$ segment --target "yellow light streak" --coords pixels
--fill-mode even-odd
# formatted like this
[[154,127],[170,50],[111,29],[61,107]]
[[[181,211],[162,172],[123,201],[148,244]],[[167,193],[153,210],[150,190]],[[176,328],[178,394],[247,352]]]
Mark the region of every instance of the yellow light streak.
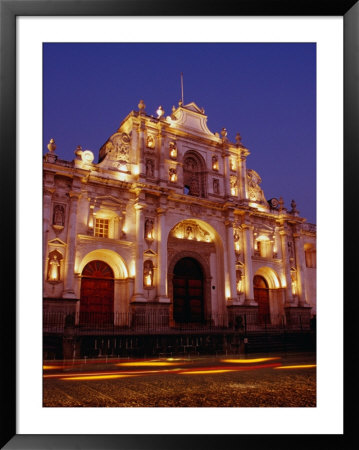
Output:
[[233,372],[237,370],[235,369],[218,369],[216,370],[208,370],[190,371],[183,372],[180,374],[185,375],[189,375],[198,374],[196,375],[205,374],[214,374],[218,373]]
[[127,362],[115,364],[118,366],[140,366],[138,367],[145,366],[167,366],[176,365],[176,363],[174,362],[165,362],[155,361],[151,361],[147,362],[146,361],[142,362]]
[[61,380],[95,380],[114,379],[122,378],[135,376],[137,375],[129,374],[117,374],[115,375],[94,375],[88,376],[90,375],[82,376],[75,376],[63,377],[59,379]]
[[48,365],[44,365],[43,368],[43,370],[51,370],[56,369],[60,369],[64,368],[62,366]]
[[310,364],[306,365],[301,365],[283,366],[276,367],[273,369],[300,369],[311,368],[315,368],[316,366],[316,364]]
[[280,359],[280,357],[269,357],[267,358],[246,359],[229,359],[221,360],[221,362],[230,363],[238,363],[240,364],[245,363],[243,364],[250,363],[254,363],[263,362]]

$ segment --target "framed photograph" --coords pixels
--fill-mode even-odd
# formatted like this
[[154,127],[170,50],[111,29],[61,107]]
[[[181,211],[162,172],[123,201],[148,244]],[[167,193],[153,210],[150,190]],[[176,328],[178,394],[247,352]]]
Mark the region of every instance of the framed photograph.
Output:
[[[33,1],[1,0],[1,182],[6,211],[3,215],[4,292],[2,322],[5,383],[2,390],[3,420],[1,435],[1,448],[99,448],[148,449],[217,448],[268,443],[281,449],[296,441],[310,448],[324,443],[329,448],[347,447],[354,427],[350,390],[355,374],[353,319],[356,311],[342,293],[354,276],[344,272],[344,250],[348,256],[355,245],[354,217],[347,217],[345,231],[352,238],[344,244],[344,213],[352,210],[358,136],[358,4],[355,0],[326,4],[303,1],[292,5],[257,1],[218,5],[183,2],[175,8],[163,1]],[[129,383],[126,395],[114,391],[126,385],[113,384],[99,393],[87,384],[80,397],[68,380],[82,376],[110,378],[155,373],[159,361],[174,373],[202,374],[183,400],[169,403],[159,374],[155,401],[137,380]],[[302,349],[313,349],[313,361],[307,361],[307,375],[292,375],[292,395],[275,401],[275,387],[258,395],[261,364],[271,364],[273,369],[290,368],[273,356],[275,347],[289,356],[290,336],[298,331]],[[217,388],[240,389],[232,374],[251,365],[253,385],[242,384],[242,404],[216,397],[203,373],[217,374]],[[194,361],[186,368],[190,355],[232,355],[226,358]],[[258,347],[258,360],[253,337],[265,331],[267,346]],[[137,392],[128,403],[119,401],[132,391]],[[172,358],[182,353],[186,364]],[[101,369],[92,373],[91,361]],[[109,238],[114,251],[105,249]],[[276,330],[282,341],[275,343]]]

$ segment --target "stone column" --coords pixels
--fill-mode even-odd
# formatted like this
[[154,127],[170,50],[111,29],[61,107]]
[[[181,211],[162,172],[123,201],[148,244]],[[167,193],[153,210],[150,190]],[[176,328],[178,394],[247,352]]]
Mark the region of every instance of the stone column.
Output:
[[227,249],[228,265],[229,277],[231,301],[237,301],[237,297],[236,274],[236,260],[234,248],[233,225],[233,221],[229,220],[225,222],[227,234]]
[[247,187],[246,166],[246,156],[245,154],[241,154],[240,159],[240,174],[239,178],[240,182],[239,191],[240,200],[247,200],[248,197],[247,192]]
[[160,186],[167,186],[168,181],[169,179],[167,171],[166,173],[165,162],[165,147],[164,149],[165,143],[165,134],[161,128],[159,129],[158,138],[158,161]]
[[89,211],[88,216],[87,231],[88,235],[94,235],[95,221],[94,214],[94,205],[92,201],[90,201],[89,204]]
[[137,160],[139,167],[139,173],[141,177],[144,177],[146,173],[145,161],[144,160],[145,139],[144,135],[145,125],[143,121],[141,120],[139,125],[138,128],[138,137],[137,156]]
[[77,298],[74,290],[74,269],[76,249],[76,242],[77,220],[77,213],[78,201],[81,196],[81,192],[70,191],[68,194],[70,198],[70,202],[68,222],[67,241],[67,250],[65,267],[64,290],[63,294],[63,298]]
[[[44,189],[43,204],[43,261],[45,262],[48,256],[47,253],[47,245],[50,225],[51,223],[51,212],[52,198],[54,191],[55,193],[55,188],[51,188],[45,187]],[[44,270],[46,274],[46,267],[44,267]]]
[[227,151],[223,151],[222,155],[223,159],[224,175],[224,194],[227,198],[231,195],[230,188],[230,173],[229,156],[229,152]]
[[293,304],[293,298],[291,286],[291,281],[290,266],[288,252],[288,246],[287,235],[284,229],[283,228],[280,232],[283,267],[285,276],[286,286],[285,290],[286,294],[286,305],[288,306]]
[[305,273],[306,267],[305,260],[304,245],[303,247],[302,236],[298,233],[293,234],[295,251],[296,262],[297,274],[298,301],[298,306],[308,306],[306,299],[305,290]]
[[255,304],[254,300],[253,279],[252,256],[252,240],[251,236],[252,232],[252,226],[247,224],[242,224],[243,234],[244,252],[245,274],[245,304]]
[[136,211],[136,242],[135,265],[135,274],[134,293],[131,300],[133,302],[142,301],[142,302],[146,301],[144,297],[143,282],[143,262],[144,240],[144,205],[138,203],[134,206]]
[[158,259],[157,282],[157,287],[158,301],[164,303],[169,303],[167,280],[168,275],[167,272],[167,241],[165,227],[165,218],[166,210],[163,208],[157,208],[158,226]]

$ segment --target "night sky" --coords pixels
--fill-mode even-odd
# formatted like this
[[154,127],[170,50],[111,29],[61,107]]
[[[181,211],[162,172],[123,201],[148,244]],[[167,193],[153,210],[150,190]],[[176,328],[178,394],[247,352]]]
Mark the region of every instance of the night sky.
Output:
[[44,107],[43,152],[47,152],[46,144],[53,137],[57,145],[56,154],[62,159],[73,160],[76,146],[93,151],[97,162],[99,149],[116,130],[131,110],[138,110],[139,99],[143,99],[146,105],[146,112],[155,116],[157,107],[162,105],[169,116],[173,105],[177,106],[181,96],[181,71],[184,79],[184,104],[194,102],[205,109],[209,129],[214,133],[226,127],[229,140],[235,142],[236,132],[241,134],[243,143],[251,153],[247,159],[247,168],[256,170],[262,178],[261,186],[267,199],[282,196],[288,209],[293,198],[301,215],[311,223],[316,223],[316,45],[311,43],[297,44],[289,43],[219,44],[213,43],[193,44],[167,43],[63,44],[56,43],[43,45],[43,103]]

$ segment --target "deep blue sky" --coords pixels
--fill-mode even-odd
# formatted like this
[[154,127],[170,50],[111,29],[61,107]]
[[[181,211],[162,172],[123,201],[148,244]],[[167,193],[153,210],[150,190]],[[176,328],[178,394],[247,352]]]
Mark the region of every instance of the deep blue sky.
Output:
[[274,44],[270,43],[238,44],[205,43],[201,44],[152,43],[136,44],[119,43],[111,44],[44,44],[43,54],[44,154],[49,139],[54,138],[57,145],[56,153],[62,159],[72,160],[77,144],[94,152],[96,162],[100,148],[131,110],[136,110],[140,99],[144,99],[147,114],[154,114],[159,104],[164,107],[166,116],[171,113],[172,105],[177,106],[181,96],[180,73],[184,78],[184,103],[194,102],[200,107],[204,107],[210,131],[215,132],[227,127],[229,140],[235,141],[237,131],[241,134],[243,142],[251,152],[247,159],[247,167],[256,170],[262,178],[262,187],[267,199],[283,196],[287,209],[294,198],[301,216],[316,224],[316,44]]

